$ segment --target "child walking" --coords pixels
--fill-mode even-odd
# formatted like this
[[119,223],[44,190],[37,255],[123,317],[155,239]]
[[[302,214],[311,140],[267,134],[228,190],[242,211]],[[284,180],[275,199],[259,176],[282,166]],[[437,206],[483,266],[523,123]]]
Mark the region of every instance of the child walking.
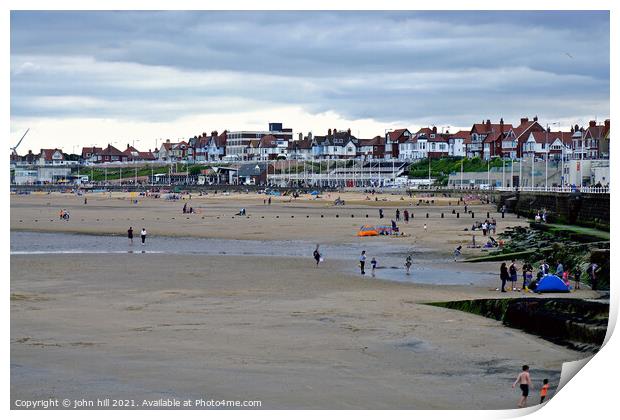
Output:
[[542,404],[544,401],[547,395],[549,386],[548,379],[544,379],[543,381],[543,385],[540,392],[540,403]]

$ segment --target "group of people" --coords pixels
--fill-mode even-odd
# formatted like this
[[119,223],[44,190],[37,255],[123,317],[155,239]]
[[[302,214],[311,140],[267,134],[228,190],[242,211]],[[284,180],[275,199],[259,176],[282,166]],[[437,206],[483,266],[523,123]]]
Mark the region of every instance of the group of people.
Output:
[[[359,260],[360,271],[362,275],[366,275],[365,269],[366,259],[367,259],[365,250],[362,250]],[[407,255],[404,265],[406,270],[406,274],[409,275],[412,264],[412,255]],[[377,266],[377,261],[375,257],[373,257],[370,262],[371,266],[371,275],[374,277]]]
[[59,213],[59,218],[62,220],[68,221],[70,217],[70,216],[69,212],[65,209],[61,209]]
[[[402,212],[403,220],[404,222],[408,224],[410,218],[410,214],[408,210],[406,209]],[[401,213],[400,209],[396,209],[395,214],[395,219],[391,221],[393,225],[395,221],[396,222],[401,221]],[[384,216],[384,212],[383,208],[378,210],[379,216],[379,218],[382,219],[386,216]]]
[[491,235],[492,234],[496,234],[496,229],[497,223],[495,219],[494,218],[490,220],[487,219],[486,218],[484,222],[477,222],[473,224],[471,230],[473,231],[478,230],[482,230],[483,236]]
[[[129,240],[129,245],[133,245],[133,228],[130,226],[127,232],[128,242]],[[144,246],[146,240],[147,232],[145,228],[142,228],[141,232],[140,233],[142,246]]]
[[542,222],[545,223],[547,222],[547,214],[546,210],[543,210],[542,215],[540,211],[538,211],[535,217],[535,222],[538,223]]
[[[363,249],[360,255],[359,260],[360,274],[365,275],[366,264],[367,258],[366,251]],[[319,249],[318,243],[313,253],[313,257],[316,263],[317,268],[320,263],[324,261],[323,257]],[[412,262],[412,255],[407,255],[404,265],[406,270],[406,274],[409,275],[411,270]],[[370,262],[371,270],[371,275],[374,277],[378,262],[376,258],[373,256]]]
[[[507,283],[511,283],[509,290],[518,291],[535,290],[541,278],[551,273],[549,264],[545,261],[542,262],[537,272],[536,279],[533,278],[534,267],[528,261],[521,266],[523,284],[521,289],[517,289],[518,273],[518,269],[514,258],[508,267],[504,261],[500,267],[501,292],[506,292],[505,288]],[[566,269],[561,261],[558,261],[554,274],[561,279],[569,287],[571,276],[574,282],[574,290],[581,289],[581,281],[582,271],[578,264],[574,268],[572,274]],[[592,280],[595,281],[596,275],[596,271],[599,267],[595,264],[591,264],[586,271]]]
[[191,214],[195,213],[194,209],[190,205],[189,209],[187,203],[185,203],[182,210],[183,214]]
[[[406,208],[402,213],[403,217],[403,221],[408,224],[410,216],[409,212]],[[401,214],[400,209],[396,209],[395,215],[395,219],[396,221],[400,221],[401,217]]]

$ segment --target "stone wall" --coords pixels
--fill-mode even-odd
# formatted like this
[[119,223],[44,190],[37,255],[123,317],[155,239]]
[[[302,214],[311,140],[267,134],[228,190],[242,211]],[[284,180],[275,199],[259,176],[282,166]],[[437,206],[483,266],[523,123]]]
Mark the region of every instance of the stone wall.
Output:
[[534,216],[536,212],[545,209],[551,214],[552,221],[588,226],[608,227],[610,222],[610,194],[574,193],[550,193],[512,192],[510,193],[502,193],[499,202],[499,207],[505,204],[508,210],[515,212],[523,216]]

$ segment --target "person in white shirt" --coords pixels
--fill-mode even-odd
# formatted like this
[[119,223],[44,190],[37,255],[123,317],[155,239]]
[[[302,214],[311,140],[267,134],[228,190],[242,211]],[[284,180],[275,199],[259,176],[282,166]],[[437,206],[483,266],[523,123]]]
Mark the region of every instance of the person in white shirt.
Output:
[[364,271],[365,266],[366,256],[366,252],[367,251],[363,250],[360,256],[359,260],[360,264],[361,274],[364,275],[365,273],[365,269]]
[[141,243],[144,247],[145,243],[147,232],[145,228],[142,228],[141,233]]

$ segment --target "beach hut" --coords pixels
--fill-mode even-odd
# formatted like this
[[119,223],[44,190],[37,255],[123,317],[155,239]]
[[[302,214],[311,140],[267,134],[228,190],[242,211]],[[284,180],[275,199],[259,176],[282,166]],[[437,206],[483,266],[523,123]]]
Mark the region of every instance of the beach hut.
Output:
[[545,293],[570,292],[569,286],[564,283],[564,281],[557,276],[550,274],[548,274],[539,281],[535,291],[538,293]]
[[360,228],[360,229],[357,235],[358,236],[362,237],[367,236],[378,236],[378,233],[374,226],[369,225],[365,225]]

